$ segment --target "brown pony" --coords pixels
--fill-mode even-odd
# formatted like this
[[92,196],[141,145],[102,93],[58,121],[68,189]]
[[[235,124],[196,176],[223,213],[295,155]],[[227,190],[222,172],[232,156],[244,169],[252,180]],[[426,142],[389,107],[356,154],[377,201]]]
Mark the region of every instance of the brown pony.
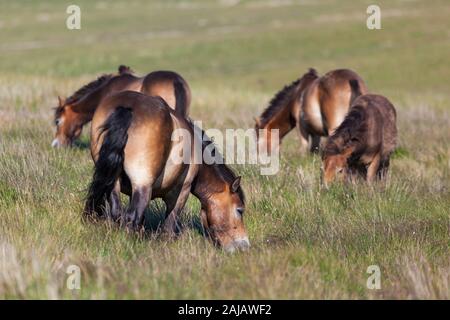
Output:
[[387,98],[379,95],[367,94],[357,98],[353,103],[350,111],[341,125],[336,129],[334,134],[329,138],[323,152],[323,171],[322,178],[325,186],[337,179],[345,181],[348,177],[352,178],[358,176],[363,176],[370,183],[377,177],[384,180],[389,167],[390,157],[396,146],[397,139],[396,116],[396,111],[394,107]]
[[[280,144],[282,138],[296,126],[299,128],[302,153],[307,147],[311,136],[311,151],[314,152],[318,150],[321,136],[330,136],[344,119],[352,101],[359,95],[366,93],[367,89],[361,77],[351,70],[345,69],[333,70],[322,76],[318,75],[317,71],[312,68],[300,78],[278,92],[256,122],[255,128],[260,149],[265,148],[271,151],[271,129],[279,129]],[[264,135],[259,137],[259,130],[264,129]]]
[[162,97],[179,115],[186,116],[188,113],[191,97],[190,89],[186,81],[177,73],[170,71],[157,71],[150,73],[143,77],[139,77],[135,76],[129,67],[119,65],[118,74],[112,74],[104,75],[82,87],[67,99],[62,99],[58,97],[59,104],[55,111],[55,117],[56,133],[55,138],[52,143],[52,147],[69,146],[81,135],[83,126],[91,120],[95,111],[102,99],[113,93],[127,90],[138,91],[148,95],[157,96]]
[[[95,163],[95,171],[86,202],[85,211],[86,216],[106,216],[133,230],[141,230],[144,222],[144,210],[151,199],[162,198],[166,205],[166,220],[163,227],[169,233],[176,233],[178,215],[183,208],[190,193],[194,194],[201,202],[201,221],[213,241],[228,251],[249,248],[249,243],[243,220],[245,206],[243,192],[240,186],[240,177],[236,177],[232,170],[224,164],[206,164],[201,160],[204,149],[214,147],[210,142],[203,142],[201,135],[190,121],[174,112],[161,97],[154,97],[131,91],[124,91],[108,97],[101,102],[93,117],[91,135],[91,153]],[[130,196],[130,205],[123,215],[119,197],[120,192]],[[180,151],[183,150],[184,161],[179,161]],[[180,132],[187,133],[187,137],[180,138]]]

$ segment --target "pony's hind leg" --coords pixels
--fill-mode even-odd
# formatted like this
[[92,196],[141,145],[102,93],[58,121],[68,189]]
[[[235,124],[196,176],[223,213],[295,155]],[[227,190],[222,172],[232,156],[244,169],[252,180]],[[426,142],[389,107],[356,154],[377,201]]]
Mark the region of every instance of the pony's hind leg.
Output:
[[318,135],[314,134],[311,137],[311,141],[310,152],[313,153],[317,153],[319,152],[320,142],[320,138],[322,138]]
[[120,200],[120,180],[117,180],[114,189],[111,194],[109,200],[110,204],[110,208],[109,217],[112,221],[117,222],[120,220],[121,215],[122,211],[122,208]]
[[309,143],[309,134],[305,128],[302,125],[298,124],[300,136],[299,134],[300,142],[300,152],[302,155],[307,153],[307,151]]
[[144,212],[148,204],[151,197],[151,188],[148,186],[142,186],[140,187],[133,187],[132,193],[129,206],[123,218],[123,224],[125,224],[126,228],[135,231],[139,231],[143,227],[144,221]]

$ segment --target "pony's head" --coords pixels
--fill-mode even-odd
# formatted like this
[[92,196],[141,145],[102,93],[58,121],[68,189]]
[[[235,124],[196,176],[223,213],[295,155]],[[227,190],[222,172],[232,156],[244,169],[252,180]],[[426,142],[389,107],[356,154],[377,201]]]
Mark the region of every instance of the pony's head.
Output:
[[254,127],[256,135],[256,142],[257,150],[258,154],[262,154],[264,156],[270,156],[279,152],[279,149],[281,141],[280,130],[284,130],[279,128],[273,129],[270,124],[265,125],[261,125],[260,119],[255,119],[255,127]]
[[336,155],[332,156],[329,156],[325,158],[323,162],[322,173],[322,181],[326,187],[331,183],[336,180],[340,181],[344,181],[347,175],[347,158],[342,155]]
[[[102,94],[101,89],[115,76],[111,74],[106,74],[90,82],[79,89],[67,99],[58,98],[58,105],[55,109],[55,115],[54,119],[56,127],[56,134],[52,144],[53,147],[71,146],[74,141],[81,135],[83,125],[91,120],[96,108],[100,101]],[[124,74],[132,71],[127,67],[122,67],[122,73]]]
[[[249,248],[250,244],[244,223],[245,201],[244,193],[241,187],[241,177],[235,175],[235,173],[225,164],[225,160],[215,146],[213,140],[208,137],[202,129],[202,154],[207,147],[216,160],[221,160],[209,164],[203,161],[195,178],[192,184],[191,191],[200,201],[201,205],[201,222],[207,234],[215,244],[221,247],[228,252],[232,252],[236,250],[245,250]],[[194,130],[199,130],[189,118],[188,120]]]
[[323,156],[322,167],[322,175],[321,179],[325,187],[327,187],[335,181],[345,182],[349,174],[348,160],[353,150],[352,148],[348,148],[340,152],[330,154],[326,154]]
[[219,192],[213,192],[209,194],[209,201],[202,205],[201,214],[202,223],[214,243],[222,247],[225,251],[230,252],[237,250],[248,249],[250,245],[246,229],[243,221],[245,209],[244,197],[243,192],[240,186],[240,177],[236,177],[231,183],[227,183],[224,189]]
[[54,140],[52,142],[52,147],[62,147],[71,146],[74,141],[81,135],[82,129],[84,123],[81,114],[74,112],[71,103],[66,103],[66,99],[58,97],[58,105],[55,109],[54,123],[56,127],[56,131]]

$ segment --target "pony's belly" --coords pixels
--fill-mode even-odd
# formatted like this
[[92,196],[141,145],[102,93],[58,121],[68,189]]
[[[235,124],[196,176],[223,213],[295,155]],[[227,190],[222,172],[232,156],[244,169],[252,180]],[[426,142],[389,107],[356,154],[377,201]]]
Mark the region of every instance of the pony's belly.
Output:
[[161,174],[156,181],[153,187],[153,192],[156,197],[162,196],[177,186],[184,183],[187,176],[188,175],[184,174],[188,172],[189,165],[179,164],[181,165],[175,165],[167,164]]
[[[191,136],[184,135],[183,138],[179,139],[175,136],[172,141],[172,145],[167,158],[166,164],[154,184],[154,192],[159,193],[163,195],[170,191],[176,187],[192,181],[192,175],[195,170],[195,158],[194,153],[195,148],[190,144]],[[186,135],[189,132],[184,131]]]
[[321,136],[325,136],[326,134],[324,128],[323,123],[321,118],[315,118],[310,121],[309,125],[314,133]]
[[344,120],[346,115],[348,112],[348,107],[342,106],[344,107],[336,108],[336,109],[335,113],[331,114],[327,120],[328,126],[328,135],[332,135],[334,132]]

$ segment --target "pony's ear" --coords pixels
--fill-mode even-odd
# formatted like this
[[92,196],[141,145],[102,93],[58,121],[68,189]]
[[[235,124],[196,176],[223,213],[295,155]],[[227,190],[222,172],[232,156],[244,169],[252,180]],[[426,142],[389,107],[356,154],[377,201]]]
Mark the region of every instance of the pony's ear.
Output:
[[239,175],[233,182],[231,186],[231,191],[234,193],[236,193],[238,190],[240,186],[241,177]]
[[260,123],[259,118],[253,117],[254,120],[257,127],[260,127]]
[[60,107],[64,106],[65,103],[65,99],[61,97],[58,95],[58,103]]

